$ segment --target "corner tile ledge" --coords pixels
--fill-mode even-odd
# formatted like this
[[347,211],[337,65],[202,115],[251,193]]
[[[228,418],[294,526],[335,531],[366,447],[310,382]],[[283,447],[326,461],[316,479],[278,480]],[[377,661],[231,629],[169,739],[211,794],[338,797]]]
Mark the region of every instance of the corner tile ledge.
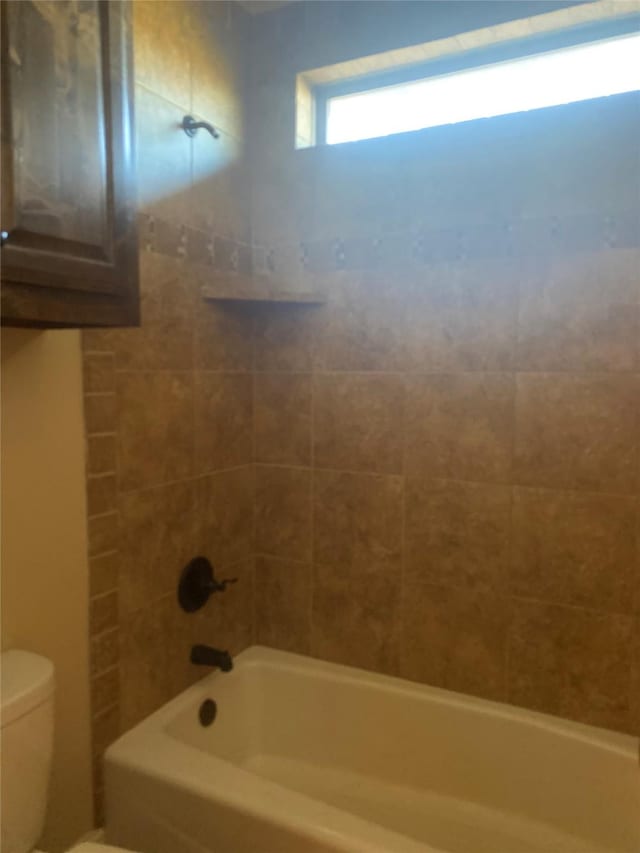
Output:
[[263,276],[250,277],[246,276],[231,276],[213,285],[203,285],[200,292],[203,299],[215,301],[225,301],[267,303],[283,303],[317,305],[326,303],[326,297],[320,291],[294,291],[274,289],[273,282],[269,277]]

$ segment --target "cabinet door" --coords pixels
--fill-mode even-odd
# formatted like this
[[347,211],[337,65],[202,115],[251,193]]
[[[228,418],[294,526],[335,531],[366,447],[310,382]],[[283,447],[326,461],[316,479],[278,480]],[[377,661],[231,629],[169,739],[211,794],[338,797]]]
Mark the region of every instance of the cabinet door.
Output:
[[43,326],[132,325],[138,323],[137,244],[136,235],[132,97],[131,24],[129,3],[114,0],[2,0],[2,187],[2,323]]

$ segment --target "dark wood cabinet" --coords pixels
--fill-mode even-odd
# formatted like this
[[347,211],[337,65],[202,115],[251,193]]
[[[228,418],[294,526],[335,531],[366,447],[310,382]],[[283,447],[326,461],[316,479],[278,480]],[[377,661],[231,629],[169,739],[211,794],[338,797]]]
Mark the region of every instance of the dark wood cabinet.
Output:
[[113,0],[2,0],[2,324],[53,327],[136,325],[139,321],[133,104],[131,4]]

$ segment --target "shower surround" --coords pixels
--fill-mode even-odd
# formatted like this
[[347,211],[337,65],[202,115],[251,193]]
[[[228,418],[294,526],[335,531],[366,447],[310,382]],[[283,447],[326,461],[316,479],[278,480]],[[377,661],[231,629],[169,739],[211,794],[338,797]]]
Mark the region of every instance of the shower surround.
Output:
[[[272,246],[273,266],[286,287],[325,291],[326,306],[265,311],[256,324],[254,420],[256,475],[256,624],[257,642],[510,703],[625,732],[640,731],[640,165],[637,149],[640,109],[637,93],[342,145],[293,149],[296,107],[291,89],[297,73],[430,39],[493,24],[516,10],[513,4],[425,4],[404,4],[401,18],[384,2],[368,13],[366,3],[288,5],[253,27],[252,125],[250,135],[253,237]],[[549,11],[558,6],[517,4],[518,18]]]
[[[252,343],[252,316],[241,309],[219,307],[200,300],[200,284],[214,275],[245,267],[250,251],[249,202],[244,171],[244,52],[248,34],[246,13],[234,3],[134,2],[135,95],[138,174],[142,327],[135,329],[85,332],[83,336],[90,563],[91,684],[96,817],[101,822],[103,749],[118,735],[203,674],[188,662],[191,643],[211,641],[236,653],[251,642],[253,617]],[[204,613],[189,617],[178,609],[175,592],[180,569],[199,552],[209,554],[223,573],[240,578],[238,584],[213,600]],[[178,127],[187,113],[211,121],[221,132],[216,141],[203,131],[191,140]]]
[[[91,589],[91,650],[96,802],[101,807],[101,754],[113,739],[203,674],[187,662],[190,643],[205,642],[237,653],[254,642],[523,706],[627,733],[640,731],[640,371],[637,98],[636,94],[332,148],[293,150],[296,72],[456,31],[460,13],[480,15],[479,4],[449,4],[451,16],[425,14],[430,4],[378,3],[376,23],[361,18],[368,3],[296,3],[252,20],[234,3],[163,3],[164,17],[140,0],[135,5],[143,327],[84,334]],[[319,289],[327,295],[324,306],[222,306],[201,299],[200,286],[216,275],[247,271],[258,255],[252,244],[267,245],[274,278],[289,290]],[[202,551],[224,575],[241,580],[194,617],[178,611],[174,589],[183,564]],[[176,127],[189,112],[223,130],[219,142],[202,133],[190,141]],[[513,13],[514,4],[483,4],[487,25]],[[407,7],[402,40],[393,14]],[[517,15],[531,14],[543,4],[520,4]]]

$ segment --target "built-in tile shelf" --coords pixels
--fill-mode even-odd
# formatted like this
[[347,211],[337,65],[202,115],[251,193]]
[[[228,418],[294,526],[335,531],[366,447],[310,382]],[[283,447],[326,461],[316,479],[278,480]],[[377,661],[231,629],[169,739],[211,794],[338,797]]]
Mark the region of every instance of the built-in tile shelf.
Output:
[[216,280],[215,284],[202,285],[201,294],[204,299],[215,301],[231,301],[269,303],[307,304],[311,305],[324,303],[326,299],[323,293],[319,291],[294,291],[278,289],[273,279],[267,276],[236,276]]

